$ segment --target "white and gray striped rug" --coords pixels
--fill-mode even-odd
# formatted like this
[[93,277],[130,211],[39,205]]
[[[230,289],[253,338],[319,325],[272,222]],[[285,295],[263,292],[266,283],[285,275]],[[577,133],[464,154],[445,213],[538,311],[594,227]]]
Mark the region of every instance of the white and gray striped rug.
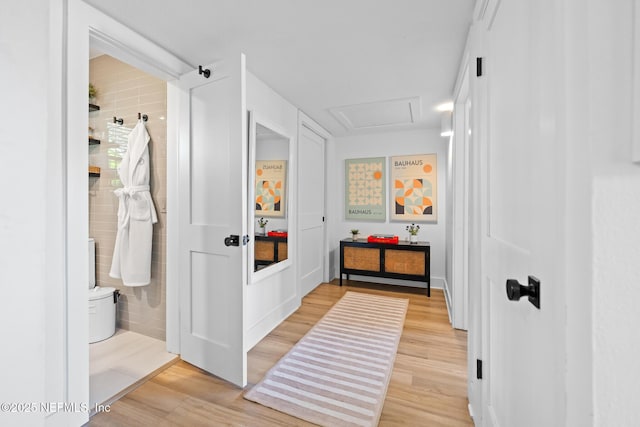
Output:
[[243,396],[247,399],[302,419],[324,426],[377,426],[384,402],[408,305],[408,299],[387,297],[348,291],[313,328],[270,370],[263,379]]

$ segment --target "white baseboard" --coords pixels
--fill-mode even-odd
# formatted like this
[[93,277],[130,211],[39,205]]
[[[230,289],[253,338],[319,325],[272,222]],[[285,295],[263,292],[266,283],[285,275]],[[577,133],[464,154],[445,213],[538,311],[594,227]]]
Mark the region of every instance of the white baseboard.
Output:
[[488,427],[500,427],[500,425],[497,418],[494,407],[490,404],[487,409],[488,409],[489,418],[489,422]]
[[446,304],[449,321],[450,324],[453,325],[452,316],[452,314],[451,297],[449,293],[449,289],[447,285],[446,279],[442,278],[443,282],[444,282],[443,286]]
[[[410,287],[423,288],[427,287],[426,283],[399,279],[391,279],[373,276],[363,276],[354,274],[350,274],[350,280],[384,284],[404,286]],[[431,289],[445,289],[445,279],[431,276]],[[343,276],[343,280],[346,280],[346,276]],[[339,275],[335,277],[339,279]]]
[[468,402],[468,411],[470,416],[473,420],[474,421],[474,425],[477,425],[476,422],[474,414],[473,407],[470,402],[469,404]]
[[300,306],[300,304],[296,294],[295,295],[274,308],[255,324],[248,328],[245,334],[245,350],[248,351],[252,348],[288,317],[296,311]]

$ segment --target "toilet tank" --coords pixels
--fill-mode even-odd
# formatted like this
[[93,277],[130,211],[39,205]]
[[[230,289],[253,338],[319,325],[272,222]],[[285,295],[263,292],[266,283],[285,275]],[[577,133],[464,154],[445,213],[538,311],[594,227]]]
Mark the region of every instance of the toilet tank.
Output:
[[94,288],[96,284],[95,271],[95,241],[93,238],[89,238],[88,245],[88,259],[89,269],[88,267],[89,274],[88,278],[89,280],[89,289]]

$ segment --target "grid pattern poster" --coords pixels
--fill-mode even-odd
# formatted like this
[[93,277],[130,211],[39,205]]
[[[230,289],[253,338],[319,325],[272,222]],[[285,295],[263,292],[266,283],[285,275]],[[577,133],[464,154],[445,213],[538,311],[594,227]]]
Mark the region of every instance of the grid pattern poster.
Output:
[[386,218],[386,212],[385,157],[378,158],[345,159],[345,218],[349,220],[375,220],[384,221]]
[[285,217],[285,200],[284,200],[286,180],[286,160],[257,160],[256,164],[255,203],[256,215],[267,217]]
[[391,219],[400,221],[423,222],[437,222],[437,161],[436,154],[425,154],[423,155],[399,156],[390,157],[391,183],[393,201],[391,205]]

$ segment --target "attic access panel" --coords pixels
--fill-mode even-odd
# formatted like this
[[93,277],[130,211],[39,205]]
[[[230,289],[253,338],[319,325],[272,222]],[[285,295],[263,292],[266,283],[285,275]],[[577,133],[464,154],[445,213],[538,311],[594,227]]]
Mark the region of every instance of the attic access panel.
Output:
[[408,98],[382,101],[330,108],[329,110],[344,127],[348,130],[355,130],[386,126],[413,124],[420,118],[420,106],[419,97]]

